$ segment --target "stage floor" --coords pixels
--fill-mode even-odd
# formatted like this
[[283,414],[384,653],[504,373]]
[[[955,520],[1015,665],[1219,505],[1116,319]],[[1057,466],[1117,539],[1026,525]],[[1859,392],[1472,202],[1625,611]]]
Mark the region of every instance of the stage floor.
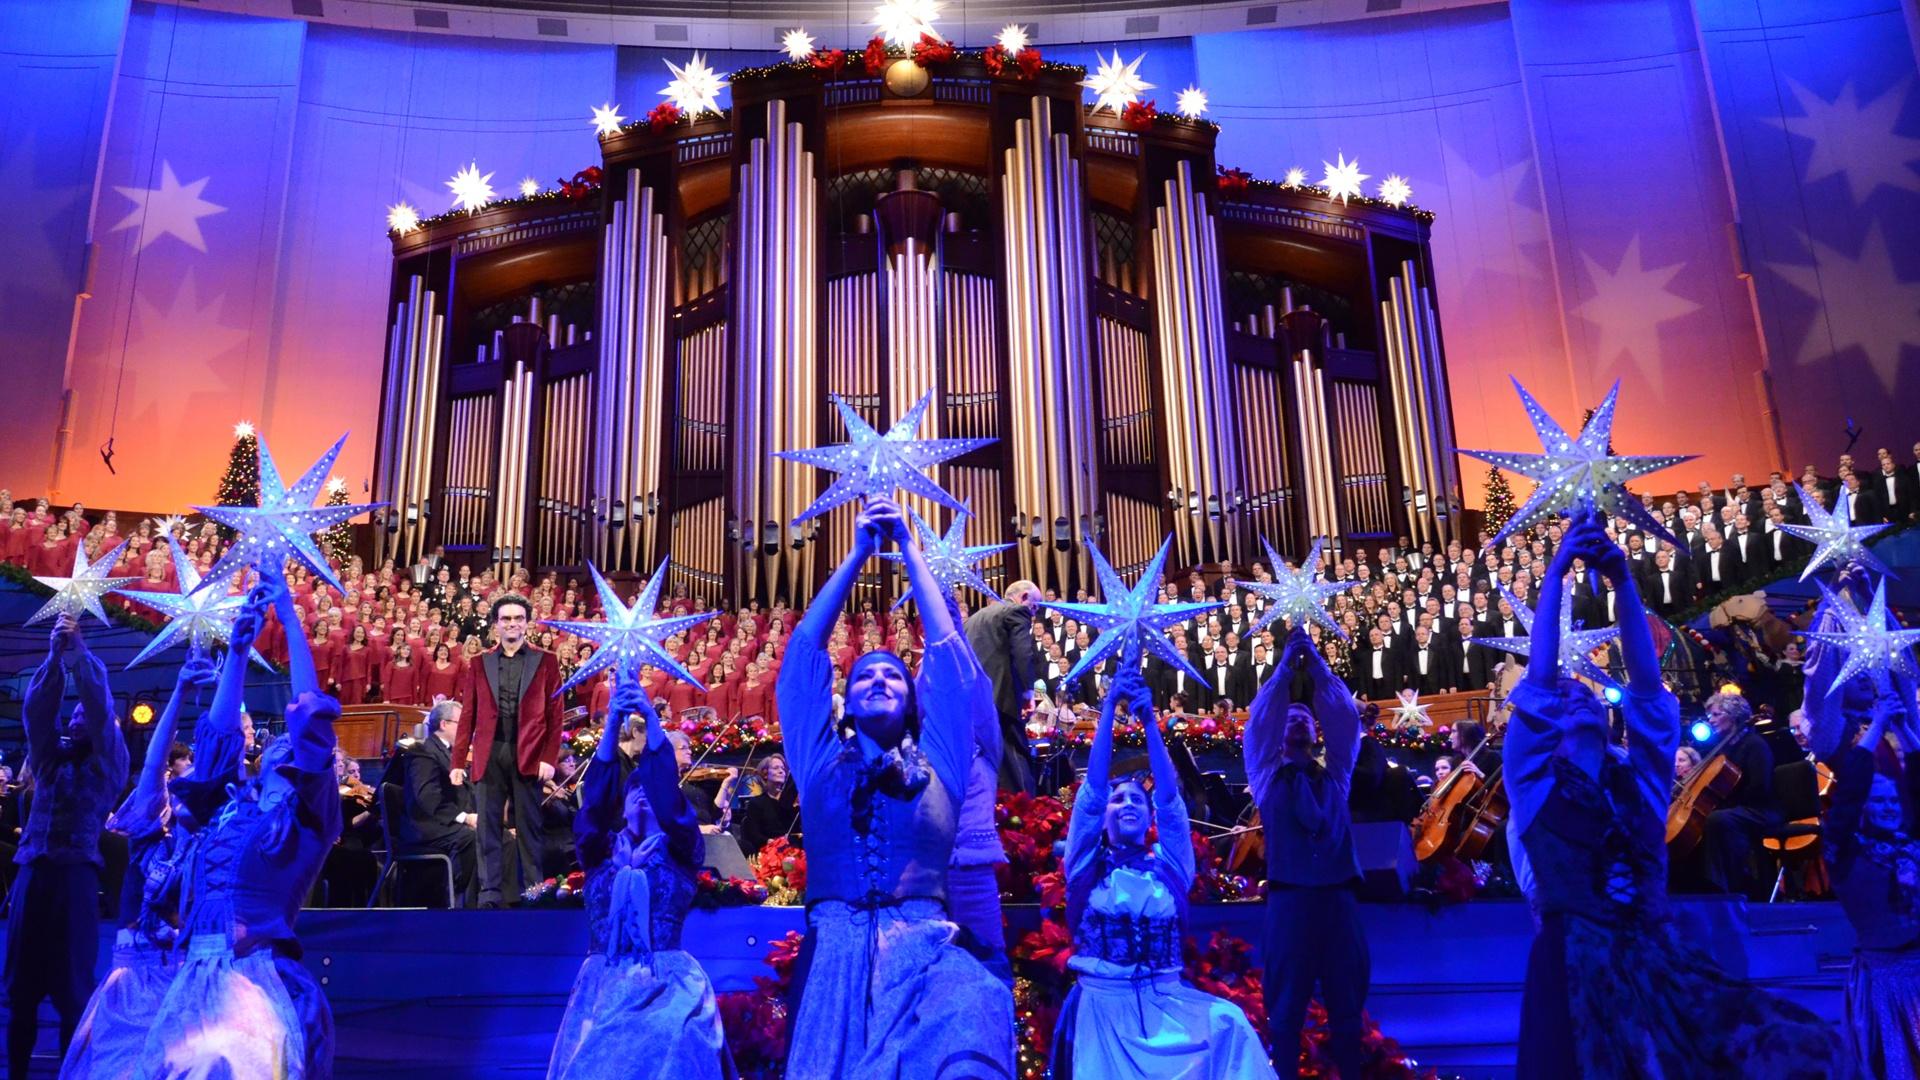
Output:
[[[339,1037],[337,1076],[343,1080],[418,1080],[425,1078],[523,1078],[543,1074],[551,1042],[585,946],[584,914],[577,910],[440,912],[309,910],[300,921],[307,962],[332,1000]],[[1369,1011],[1413,1058],[1446,1074],[1476,1078],[1509,1076],[1531,925],[1520,902],[1488,900],[1433,911],[1407,904],[1363,904],[1373,963]],[[1723,963],[1835,1020],[1842,1009],[1841,987],[1853,943],[1852,932],[1834,903],[1751,905],[1735,901],[1692,899],[1676,903],[1683,930]],[[684,937],[721,990],[748,988],[771,942],[804,921],[799,908],[741,908],[693,915]],[[1221,928],[1259,945],[1259,904],[1196,906],[1190,929],[1199,939]],[[51,1076],[55,1070],[52,1015],[44,1009],[40,1053],[33,1076]],[[1014,922],[1030,926],[1037,915],[1031,908],[1013,911]]]

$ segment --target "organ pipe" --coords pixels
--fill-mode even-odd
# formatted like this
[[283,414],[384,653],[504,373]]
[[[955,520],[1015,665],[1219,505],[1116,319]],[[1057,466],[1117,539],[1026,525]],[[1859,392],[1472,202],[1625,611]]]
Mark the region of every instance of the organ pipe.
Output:
[[380,446],[384,449],[375,479],[376,498],[389,503],[398,528],[390,533],[377,533],[376,546],[382,556],[405,564],[425,551],[424,537],[430,508],[429,487],[445,317],[436,312],[437,296],[418,274],[408,278],[406,297],[397,305],[389,342]]
[[1441,357],[1428,289],[1418,284],[1414,263],[1406,261],[1389,281],[1389,296],[1380,303],[1385,330],[1383,360],[1396,430],[1395,441],[1401,463],[1410,530],[1414,541],[1432,540],[1443,544],[1452,537],[1451,498],[1457,487],[1457,466],[1447,449],[1453,445]]

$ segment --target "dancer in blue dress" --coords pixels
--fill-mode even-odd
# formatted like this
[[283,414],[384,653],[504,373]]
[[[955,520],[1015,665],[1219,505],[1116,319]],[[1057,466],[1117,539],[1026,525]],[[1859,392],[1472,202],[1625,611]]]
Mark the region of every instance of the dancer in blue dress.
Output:
[[[674,751],[638,678],[625,677],[612,696],[603,735],[579,788],[581,804],[573,824],[577,851],[586,875],[585,891],[591,950],[577,977],[549,1064],[549,1080],[722,1080],[735,1075],[714,993],[700,964],[681,947],[682,926],[694,897],[704,849],[698,822],[679,786]],[[619,736],[630,716],[644,716],[647,741],[623,784],[619,765]]]
[[[1276,1075],[1245,1013],[1233,1003],[1185,984],[1181,978],[1183,940],[1195,867],[1187,813],[1174,767],[1152,709],[1150,694],[1137,664],[1123,663],[1105,699],[1082,782],[1074,802],[1067,840],[1067,916],[1077,950],[1069,963],[1078,978],[1061,1010],[1048,1073],[1057,1080],[1078,1076],[1103,1080],[1258,1080]],[[1152,793],[1139,776],[1111,777],[1114,716],[1121,700],[1143,720],[1152,779]],[[1148,844],[1149,825],[1158,827],[1158,842]]]
[[805,824],[809,861],[810,964],[793,1028],[787,1076],[791,1080],[963,1080],[1014,1076],[1013,1004],[1010,990],[957,944],[947,908],[947,876],[974,746],[969,646],[943,603],[920,604],[926,643],[917,680],[897,655],[877,649],[854,660],[845,693],[847,729],[836,728],[832,713],[834,669],[827,643],[862,567],[886,540],[899,545],[916,596],[938,597],[942,589],[913,541],[900,510],[888,500],[872,498],[857,518],[853,549],[819,592],[791,637],[778,682],[779,709]]

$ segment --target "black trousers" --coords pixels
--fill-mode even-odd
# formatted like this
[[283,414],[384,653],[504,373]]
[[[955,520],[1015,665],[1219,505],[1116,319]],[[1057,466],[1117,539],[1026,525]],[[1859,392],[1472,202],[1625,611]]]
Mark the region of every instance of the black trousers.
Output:
[[1024,722],[1018,713],[1000,715],[1003,752],[998,771],[998,786],[1000,790],[1022,792],[1032,795],[1035,791],[1035,777],[1027,741]]
[[5,975],[9,1014],[7,1045],[10,1076],[16,1080],[26,1079],[37,1034],[39,1003],[50,997],[60,1020],[60,1048],[64,1054],[95,986],[95,968],[99,946],[100,874],[92,863],[64,864],[41,859],[19,869],[10,897]]
[[1715,810],[1707,817],[1704,841],[1707,875],[1717,889],[1727,893],[1753,897],[1755,883],[1754,866],[1763,835],[1782,824],[1780,815],[1746,807]]
[[494,742],[484,775],[475,785],[476,811],[478,815],[478,899],[482,906],[501,903],[504,865],[505,816],[511,812],[515,836],[514,851],[517,862],[517,879],[524,888],[541,880],[544,835],[540,806],[542,787],[539,777],[519,774],[513,748],[503,741]]
[[[411,845],[404,849],[406,854],[435,853],[447,855],[453,862],[454,906],[473,907],[476,901],[476,856],[479,827],[471,828],[462,828],[430,843]],[[444,883],[436,864],[400,864],[395,867],[396,883],[395,893],[401,906],[439,907],[445,902]]]
[[1370,954],[1359,919],[1356,894],[1347,886],[1270,887],[1267,902],[1267,936],[1264,978],[1275,1069],[1282,1079],[1297,1077],[1299,1044],[1306,1011],[1316,987],[1328,1017],[1331,1053],[1342,1077],[1362,1077],[1363,1008],[1370,984]]

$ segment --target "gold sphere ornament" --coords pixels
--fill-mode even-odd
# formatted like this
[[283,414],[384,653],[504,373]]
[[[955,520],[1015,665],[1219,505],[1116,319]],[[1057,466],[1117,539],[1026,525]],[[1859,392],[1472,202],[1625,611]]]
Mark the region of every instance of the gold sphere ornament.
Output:
[[930,76],[927,69],[907,58],[902,58],[891,63],[884,73],[883,80],[888,92],[897,97],[906,98],[918,97],[925,92],[930,84]]

